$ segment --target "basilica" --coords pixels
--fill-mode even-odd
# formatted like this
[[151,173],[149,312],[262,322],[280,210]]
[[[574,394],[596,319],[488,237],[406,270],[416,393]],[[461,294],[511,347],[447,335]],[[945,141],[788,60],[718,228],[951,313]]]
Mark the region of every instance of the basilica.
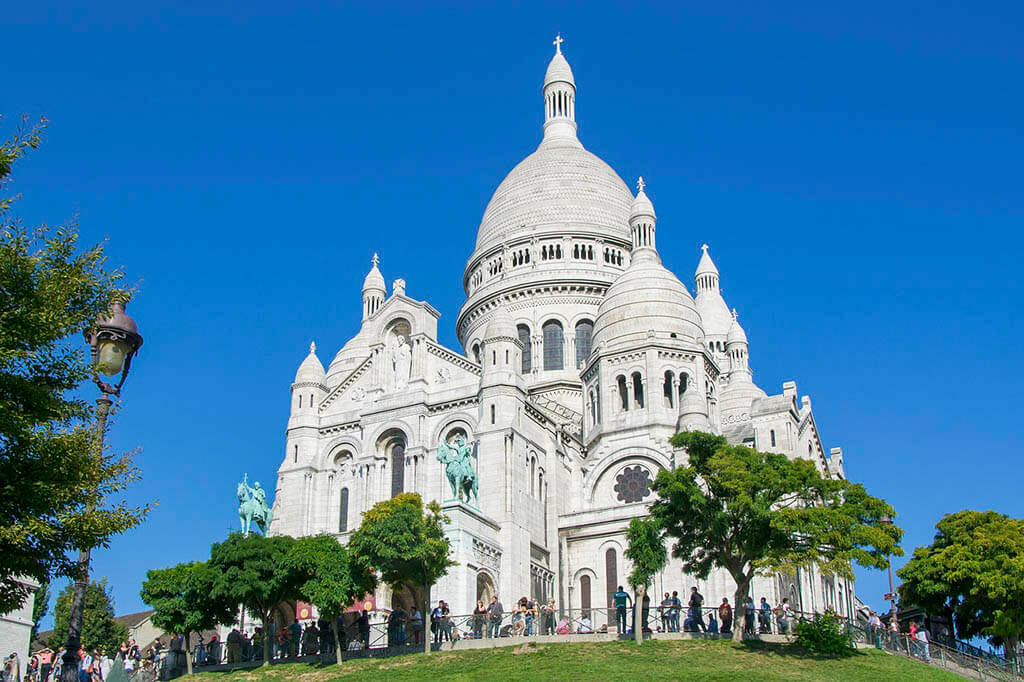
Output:
[[[635,195],[611,167],[584,148],[576,132],[576,82],[558,40],[543,80],[544,134],[537,149],[512,169],[496,189],[482,217],[463,278],[466,299],[455,322],[460,349],[445,348],[437,340],[438,309],[407,294],[404,279],[394,279],[389,290],[376,254],[362,287],[362,325],[324,368],[313,345],[293,379],[283,461],[279,467],[270,533],[300,536],[330,532],[344,544],[368,508],[401,492],[416,492],[443,505],[456,566],[432,589],[432,597],[448,600],[454,614],[470,613],[477,601],[497,594],[507,607],[522,596],[555,600],[560,609],[594,614],[594,627],[600,627],[616,586],[627,583],[624,531],[630,520],[646,513],[656,472],[683,464],[687,453],[673,448],[668,439],[682,429],[722,433],[730,442],[812,460],[825,477],[844,477],[842,450],[823,448],[808,396],[799,397],[795,382],[783,383],[781,393],[769,394],[754,382],[747,334],[720,294],[720,275],[707,245],[702,246],[690,288],[663,266],[657,250],[657,212],[639,179]],[[853,584],[811,569],[755,579],[752,595],[776,603],[787,596],[795,608],[817,612],[829,607],[850,616],[856,607]],[[733,596],[734,584],[724,571],[698,582],[673,559],[649,590],[654,594],[697,586],[711,606]],[[471,454],[479,496],[468,501],[454,497],[439,456],[458,444]],[[408,607],[414,595],[381,587],[375,596],[377,608]]]

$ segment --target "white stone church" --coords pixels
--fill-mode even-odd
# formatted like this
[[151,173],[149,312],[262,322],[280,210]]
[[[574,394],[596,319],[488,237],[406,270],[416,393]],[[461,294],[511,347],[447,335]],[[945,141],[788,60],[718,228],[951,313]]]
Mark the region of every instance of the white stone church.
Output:
[[[544,126],[541,144],[503,179],[485,211],[462,279],[467,298],[455,322],[461,350],[447,349],[437,341],[438,310],[406,293],[406,281],[395,278],[389,294],[376,257],[362,287],[362,327],[334,356],[325,372],[314,345],[299,367],[292,387],[285,456],[278,472],[271,533],[298,536],[330,532],[344,543],[371,505],[402,492],[416,492],[443,505],[457,565],[432,591],[432,599],[446,598],[455,614],[471,613],[476,601],[496,593],[508,609],[520,597],[554,598],[560,608],[595,610],[595,628],[617,585],[627,583],[624,531],[631,518],[644,515],[652,497],[649,485],[659,469],[678,466],[686,455],[669,445],[670,436],[686,428],[724,434],[730,442],[812,460],[826,477],[844,477],[842,451],[834,447],[826,457],[808,397],[798,398],[795,382],[785,382],[779,395],[769,395],[753,382],[747,335],[719,292],[719,273],[705,245],[694,275],[695,294],[661,263],[656,246],[657,216],[640,180],[636,197],[613,169],[585,148],[577,136],[575,78],[558,40],[543,83]],[[808,612],[830,606],[847,615],[854,611],[854,586],[811,570],[755,580],[752,596],[777,603],[785,596]],[[438,444],[461,435],[474,444],[480,508],[455,501],[437,455]],[[656,604],[664,591],[678,590],[685,603],[690,586],[697,585],[710,607],[733,595],[733,581],[723,572],[704,582],[685,575],[674,559],[650,589]],[[379,609],[411,602],[411,595],[380,588],[375,598]]]

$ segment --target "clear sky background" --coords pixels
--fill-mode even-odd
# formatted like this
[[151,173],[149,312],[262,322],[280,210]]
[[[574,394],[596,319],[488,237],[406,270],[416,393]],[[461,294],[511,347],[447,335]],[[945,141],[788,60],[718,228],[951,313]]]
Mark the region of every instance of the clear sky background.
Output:
[[[117,449],[137,448],[144,479],[130,490],[131,502],[159,501],[146,523],[95,553],[94,575],[111,580],[119,614],[144,609],[137,592],[147,569],[207,557],[209,545],[237,526],[235,487],[244,472],[272,490],[283,452],[291,380],[313,339],[325,365],[359,326],[361,284],[373,252],[380,251],[385,279],[406,278],[409,294],[441,310],[440,340],[454,349],[463,269],[489,196],[509,170],[539,144],[543,114],[540,86],[559,30],[577,83],[580,139],[632,185],[642,173],[659,216],[658,244],[663,260],[692,290],[700,243],[710,243],[728,305],[736,307],[749,337],[755,381],[772,394],[788,379],[811,398],[825,447],[843,446],[848,475],[896,506],[908,551],[931,540],[939,516],[968,507],[1024,516],[1021,498],[1021,280],[1024,12],[1020,3],[852,2],[842,5],[745,2],[563,5],[426,9],[422,3],[336,6],[251,2],[18,4],[5,6],[2,111],[7,134],[22,111],[52,120],[43,148],[17,167],[14,189],[26,194],[17,211],[30,223],[60,223],[77,214],[86,243],[107,239],[110,264],[123,266],[140,293],[129,309],[145,338],[110,437]],[[859,571],[858,596],[880,610],[888,584],[884,572]]]

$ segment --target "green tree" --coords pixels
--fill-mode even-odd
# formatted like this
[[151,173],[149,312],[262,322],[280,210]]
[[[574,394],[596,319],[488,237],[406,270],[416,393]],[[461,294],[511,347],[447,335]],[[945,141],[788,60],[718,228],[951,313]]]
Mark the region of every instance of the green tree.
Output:
[[217,574],[211,593],[212,598],[242,605],[250,612],[259,616],[265,628],[263,640],[264,652],[263,665],[270,665],[270,638],[269,626],[273,621],[273,610],[282,602],[299,600],[303,597],[300,588],[307,576],[296,567],[291,557],[292,550],[296,543],[296,539],[286,536],[267,537],[256,534],[245,536],[233,532],[225,541],[212,546],[209,565]]
[[[364,514],[360,527],[353,533],[349,543],[350,550],[371,569],[379,572],[383,581],[395,589],[423,587],[424,591],[423,615],[425,620],[430,612],[430,590],[433,584],[447,573],[449,567],[456,565],[450,558],[450,541],[443,533],[443,525],[448,522],[436,501],[429,503],[425,509],[420,495],[413,493],[403,493],[377,504]],[[430,653],[430,636],[425,636],[425,652]]]
[[49,606],[50,594],[48,582],[43,582],[36,591],[34,596],[32,620],[33,624],[31,635],[31,639],[34,640],[38,632],[41,621],[46,616],[49,611]]
[[149,570],[140,592],[141,599],[155,610],[151,620],[156,626],[167,632],[183,634],[185,641],[187,674],[192,675],[191,633],[233,623],[236,617],[237,602],[214,598],[212,594],[217,575],[214,569],[204,562],[181,563],[170,568]]
[[963,510],[943,517],[936,525],[937,530],[933,544],[915,549],[911,560],[896,572],[903,582],[900,588],[901,600],[919,606],[932,613],[952,614],[956,635],[962,639],[985,635],[994,645],[1003,645],[1008,659],[1015,659],[1024,631],[1024,521],[991,511]]
[[119,494],[138,475],[130,455],[115,456],[98,450],[93,429],[93,405],[74,396],[72,392],[91,377],[91,367],[80,333],[109,308],[123,274],[118,270],[107,271],[102,245],[80,250],[74,223],[54,229],[28,228],[11,213],[16,197],[6,195],[15,161],[39,145],[45,121],[33,126],[24,119],[20,130],[0,146],[0,392],[0,614],[22,605],[29,591],[17,578],[26,575],[41,583],[57,576],[74,577],[78,572],[74,550],[105,545],[108,538],[140,524],[148,508],[129,508],[123,503],[106,506],[102,502]]
[[[109,593],[107,582],[105,578],[99,581],[92,580],[86,588],[81,637],[82,646],[87,650],[102,649],[111,655],[115,654],[120,643],[128,638],[127,628],[114,620],[115,616],[113,600]],[[55,627],[47,645],[55,650],[64,644],[67,638],[69,616],[73,590],[73,583],[65,587],[58,596],[54,608]]]
[[376,584],[376,576],[366,565],[355,560],[351,553],[330,535],[318,535],[298,539],[292,549],[291,556],[292,564],[306,577],[299,588],[304,600],[316,606],[322,618],[330,620],[336,648],[337,665],[342,665],[342,644],[336,620],[354,600],[374,591]]
[[[823,478],[811,461],[729,445],[724,438],[701,432],[688,432],[675,435],[671,444],[687,450],[689,463],[676,469],[660,471],[652,487],[657,496],[650,513],[675,542],[671,553],[682,560],[684,571],[703,579],[715,568],[724,568],[736,583],[733,604],[745,604],[753,577],[759,572],[790,571],[801,566],[816,565],[823,573],[852,578],[852,564],[885,569],[890,554],[903,555],[898,543],[903,531],[882,519],[895,515],[891,505],[867,494],[863,486],[843,480]],[[742,640],[742,628],[734,628],[733,639]]]
[[642,644],[643,633],[642,608],[647,588],[653,580],[656,574],[663,570],[668,559],[661,527],[656,519],[646,517],[632,519],[626,531],[627,547],[625,555],[632,562],[633,567],[628,579],[635,592],[634,607],[634,633],[637,644]]

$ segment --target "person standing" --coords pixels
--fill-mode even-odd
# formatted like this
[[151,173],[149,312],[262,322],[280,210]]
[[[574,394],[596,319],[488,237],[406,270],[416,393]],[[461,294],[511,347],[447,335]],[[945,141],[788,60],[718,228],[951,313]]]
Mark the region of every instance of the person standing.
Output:
[[412,629],[413,641],[415,645],[419,645],[421,641],[421,637],[423,629],[423,617],[415,604],[410,617],[410,620]]
[[756,608],[752,597],[748,596],[744,605],[744,634],[754,635],[755,614]]
[[649,618],[650,607],[651,603],[650,597],[645,590],[641,603],[641,633],[650,631]]
[[495,638],[500,637],[501,622],[503,617],[503,606],[496,595],[491,597],[491,602],[487,608],[487,612],[489,617],[488,630],[488,638]]
[[47,647],[38,653],[40,680],[43,682],[48,682],[49,680],[53,662],[53,651]]
[[673,591],[671,599],[672,603],[671,620],[670,626],[672,632],[680,632],[681,622],[680,624],[681,610],[681,601],[678,595],[678,591]]
[[542,607],[542,634],[547,635],[555,635],[555,603],[554,599],[549,599],[547,604]]
[[363,648],[365,649],[369,648],[370,631],[370,627],[368,611],[364,609],[358,619],[357,624],[358,630]]
[[765,597],[762,597],[760,603],[759,624],[760,634],[771,634],[771,619],[773,611],[772,607]]
[[723,598],[722,603],[719,608],[720,633],[724,635],[732,633],[733,613],[732,607],[729,603],[728,598]]
[[672,601],[668,592],[664,592],[664,597],[659,606],[662,628],[662,632],[671,632],[672,610]]
[[695,620],[695,626],[701,630],[699,631],[708,632],[704,623],[702,607],[704,598],[698,591],[696,586],[691,587],[691,595],[688,604],[693,613],[693,617]]
[[537,617],[537,612],[538,612],[536,599],[531,596],[526,605],[525,620],[525,633],[528,637],[534,635],[534,627]]
[[628,593],[623,590],[623,586],[619,585],[617,590],[613,595],[614,604],[616,611],[616,623],[619,635],[627,633],[627,611],[632,601]]
[[431,612],[431,631],[434,644],[440,645],[442,636],[441,630],[443,606],[444,602],[440,600],[437,605]]
[[235,626],[228,635],[227,638],[228,651],[227,664],[234,664],[240,662],[241,649],[242,645],[242,638],[240,633]]
[[473,612],[473,625],[472,630],[474,639],[482,639],[484,628],[486,620],[487,609],[482,600],[478,600]]

